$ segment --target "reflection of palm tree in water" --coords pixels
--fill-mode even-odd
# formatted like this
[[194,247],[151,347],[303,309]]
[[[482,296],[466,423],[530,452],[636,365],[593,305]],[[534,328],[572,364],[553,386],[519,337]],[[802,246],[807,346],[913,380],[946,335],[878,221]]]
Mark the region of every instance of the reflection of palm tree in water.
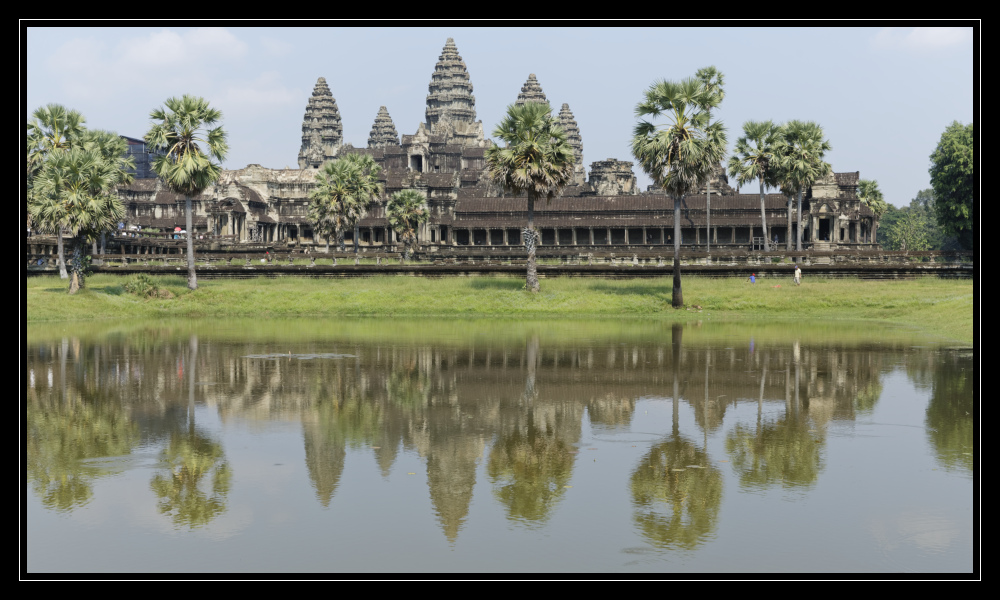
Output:
[[810,431],[807,411],[799,410],[802,406],[799,396],[800,369],[797,348],[792,348],[795,359],[795,396],[789,407],[786,403],[786,413],[783,419],[772,421],[764,421],[762,415],[763,396],[767,370],[763,367],[761,373],[756,426],[754,430],[738,423],[726,437],[726,449],[731,458],[733,470],[739,475],[741,487],[755,488],[781,484],[784,488],[810,486],[815,482],[822,467],[822,438]]
[[539,339],[537,333],[533,333],[529,338],[526,345],[526,361],[527,371],[524,394],[522,398],[525,402],[530,403],[537,397],[537,392],[535,388],[536,366],[539,347]]
[[[225,510],[225,500],[229,490],[231,473],[220,444],[196,432],[190,431],[186,433],[174,432],[167,447],[161,454],[161,459],[168,472],[155,474],[151,482],[151,488],[159,499],[158,508],[161,513],[170,515],[175,525],[187,525],[193,528],[206,524]],[[211,484],[206,491],[203,484]]]
[[[195,427],[195,404],[194,399],[195,377],[198,348],[197,336],[192,334],[189,341],[188,375],[189,379],[188,418],[187,432],[176,431],[171,434],[168,447],[161,452],[161,460],[168,472],[155,474],[151,482],[151,487],[159,499],[158,507],[161,513],[170,515],[175,525],[187,525],[193,528],[206,524],[225,510],[225,501],[229,488],[231,473],[221,445],[198,432]],[[203,483],[210,483],[209,491],[203,490]]]
[[539,336],[535,332],[528,337],[525,353],[526,369],[525,385],[517,412],[517,420],[526,419],[526,424],[516,424],[506,433],[501,433],[492,448],[486,470],[494,485],[494,495],[506,506],[508,518],[530,525],[538,524],[546,521],[565,492],[574,464],[574,439],[566,439],[568,432],[560,424],[575,420],[565,413],[560,406],[537,405],[536,370],[539,357]]
[[668,439],[652,447],[644,459],[636,468],[630,480],[630,488],[635,509],[634,519],[641,532],[655,544],[660,546],[693,549],[714,531],[721,502],[723,484],[721,474],[711,463],[706,451],[697,447],[695,443],[680,434],[678,421],[680,352],[683,330],[681,324],[675,324],[672,329],[673,396],[672,401],[672,431]]

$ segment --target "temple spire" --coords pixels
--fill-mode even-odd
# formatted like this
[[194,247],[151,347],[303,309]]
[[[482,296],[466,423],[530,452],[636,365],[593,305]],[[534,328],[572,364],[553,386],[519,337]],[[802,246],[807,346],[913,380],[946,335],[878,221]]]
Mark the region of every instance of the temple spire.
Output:
[[377,115],[368,139],[368,148],[375,148],[384,147],[390,145],[400,145],[399,137],[393,122],[385,106],[381,106]]
[[524,85],[523,85],[515,103],[517,105],[522,105],[528,102],[549,103],[534,73],[531,73]]
[[566,132],[569,145],[573,148],[574,154],[574,174],[572,180],[573,183],[579,185],[585,185],[586,181],[586,173],[583,161],[583,151],[582,138],[580,134],[579,128],[571,111],[567,103],[563,103],[560,111],[557,117],[557,122],[562,129]]
[[318,168],[325,162],[335,158],[343,141],[343,131],[339,110],[324,77],[319,77],[307,105],[302,126],[302,143],[298,157],[299,168]]
[[473,89],[466,66],[458,52],[453,39],[448,38],[436,65],[428,87],[427,104],[425,115],[427,127],[432,135],[444,135],[448,143],[458,143],[462,145],[483,145],[482,122],[476,121],[475,98],[472,93]]

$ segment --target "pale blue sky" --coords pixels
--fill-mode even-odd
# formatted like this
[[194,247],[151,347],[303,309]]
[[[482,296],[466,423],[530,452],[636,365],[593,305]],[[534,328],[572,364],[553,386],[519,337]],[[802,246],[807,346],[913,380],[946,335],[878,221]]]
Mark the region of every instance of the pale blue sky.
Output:
[[[363,148],[380,105],[386,106],[400,134],[413,134],[424,117],[428,82],[447,38],[453,37],[473,83],[477,114],[488,137],[530,74],[534,72],[555,111],[568,102],[583,137],[585,165],[609,158],[631,161],[628,142],[635,122],[634,107],[655,79],[681,80],[712,64],[724,73],[726,98],[716,114],[728,128],[730,151],[746,120],[811,120],[820,123],[834,149],[827,157],[835,171],[860,171],[863,178],[877,179],[889,203],[905,206],[920,190],[929,187],[928,158],[947,125],[956,120],[968,124],[976,114],[974,90],[981,74],[975,68],[973,28],[794,27],[790,28],[478,28],[458,27],[384,28],[177,27],[67,28],[29,27],[26,31],[25,115],[47,103],[59,103],[84,113],[88,126],[141,138],[149,126],[149,113],[171,95],[201,95],[222,111],[231,149],[224,167],[241,168],[252,162],[275,168],[296,167],[304,109],[318,76],[326,78],[342,115],[345,141]],[[650,180],[635,166],[643,190]]]

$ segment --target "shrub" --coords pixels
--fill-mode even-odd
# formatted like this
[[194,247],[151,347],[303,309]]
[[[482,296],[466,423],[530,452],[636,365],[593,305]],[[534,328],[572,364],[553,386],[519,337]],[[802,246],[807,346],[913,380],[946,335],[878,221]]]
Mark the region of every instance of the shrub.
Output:
[[125,291],[143,298],[147,298],[159,295],[159,289],[152,279],[149,275],[140,273],[129,277],[124,286]]

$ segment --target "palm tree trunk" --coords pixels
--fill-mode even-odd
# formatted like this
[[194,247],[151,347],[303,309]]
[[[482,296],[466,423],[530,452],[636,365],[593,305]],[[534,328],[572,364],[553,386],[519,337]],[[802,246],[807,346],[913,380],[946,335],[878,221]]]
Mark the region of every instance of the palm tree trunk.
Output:
[[672,293],[672,307],[679,308],[683,306],[683,297],[681,283],[681,277],[679,257],[681,234],[681,229],[680,225],[681,217],[681,212],[680,208],[683,195],[680,198],[674,197],[674,247],[673,270]]
[[354,252],[357,255],[359,252],[359,225],[355,224],[354,229],[354,238],[353,242]]
[[525,242],[528,252],[527,263],[526,290],[533,292],[538,292],[540,288],[537,275],[536,254],[536,247],[539,240],[535,237],[534,218],[534,209],[535,195],[529,191],[528,196],[528,225],[525,234]]
[[60,279],[68,279],[68,274],[66,268],[63,236],[62,232],[62,228],[61,226],[57,228],[57,252],[59,273]]
[[796,251],[802,251],[802,208],[803,188],[800,187],[798,191],[797,197],[796,220]]
[[192,290],[197,290],[197,282],[193,244],[193,222],[191,197],[185,194],[185,206],[186,220],[187,240],[186,244],[187,250],[188,278],[188,288]]
[[770,252],[770,243],[768,237],[768,232],[766,223],[765,202],[765,194],[764,192],[765,188],[763,180],[761,180],[760,187],[761,214],[762,218],[762,227],[764,243],[764,248],[765,252]]
[[792,248],[791,238],[792,228],[792,197],[787,195],[787,217],[786,240],[786,250],[790,251]]
[[711,197],[710,178],[707,184],[706,211],[706,249],[709,254],[710,252],[711,231],[710,222],[710,205]]
[[71,265],[69,295],[77,293],[82,286],[81,265],[81,247],[83,243],[79,238],[74,238],[73,251],[73,255],[71,261]]

